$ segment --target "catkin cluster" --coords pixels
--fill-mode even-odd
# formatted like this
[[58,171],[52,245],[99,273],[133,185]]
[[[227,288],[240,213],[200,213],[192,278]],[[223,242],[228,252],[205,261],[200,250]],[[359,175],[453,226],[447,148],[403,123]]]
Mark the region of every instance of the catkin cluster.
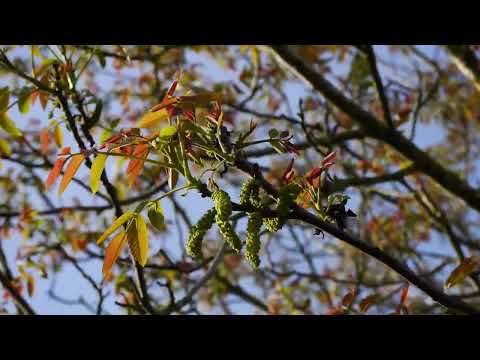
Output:
[[227,242],[235,251],[240,252],[242,246],[242,242],[234,231],[232,226],[229,221],[230,216],[232,212],[232,206],[229,194],[222,190],[216,190],[212,195],[212,199],[215,204],[215,208],[216,212],[215,219],[221,233]]
[[261,214],[256,212],[252,213],[249,213],[249,217],[247,227],[246,251],[245,256],[246,260],[251,264],[253,268],[257,268],[260,262],[259,253],[261,245],[260,238],[260,232],[262,224],[262,218]]
[[294,183],[290,183],[280,188],[278,195],[278,200],[276,210],[278,217],[270,218],[264,218],[263,222],[266,229],[270,232],[276,232],[282,228],[289,211],[291,207],[300,193],[302,189],[298,184]]
[[190,235],[187,242],[186,247],[187,254],[194,258],[201,258],[202,256],[201,247],[203,239],[206,233],[212,226],[215,220],[216,211],[212,208],[205,213],[196,224],[192,227]]

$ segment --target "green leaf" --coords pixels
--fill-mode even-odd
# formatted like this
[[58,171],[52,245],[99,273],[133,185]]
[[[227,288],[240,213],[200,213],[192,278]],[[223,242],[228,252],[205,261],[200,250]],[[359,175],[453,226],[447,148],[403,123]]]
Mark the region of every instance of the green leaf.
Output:
[[277,153],[282,154],[286,153],[285,152],[285,151],[282,147],[279,141],[275,140],[277,141],[271,141],[270,143],[271,145]]
[[106,59],[102,52],[101,51],[97,51],[96,56],[102,69],[104,69],[106,65]]
[[116,230],[122,225],[136,215],[137,214],[131,211],[127,211],[129,212],[126,212],[114,221],[112,225],[105,231],[97,241],[98,246],[99,245],[106,239]]
[[101,144],[102,144],[111,136],[112,132],[110,130],[106,129],[104,129],[100,135],[99,142]]
[[100,185],[100,181],[102,173],[105,167],[107,156],[106,154],[97,154],[97,155],[94,160],[91,168],[90,183],[90,187],[93,194],[95,194],[98,190]]
[[6,155],[6,156],[10,156],[12,152],[12,151],[8,143],[5,139],[0,139],[0,153]]
[[20,130],[15,126],[15,124],[11,118],[10,118],[6,112],[2,114],[0,114],[0,127],[13,136],[22,136],[22,134]]
[[480,262],[480,257],[473,257],[465,258],[460,265],[455,268],[449,276],[444,285],[444,287],[446,290],[462,281],[473,272],[479,268]]
[[121,120],[121,118],[118,118],[114,119],[111,123],[111,129],[115,129],[117,127]]
[[10,95],[8,86],[0,89],[0,114],[2,114],[7,110],[9,102],[9,97]]
[[163,209],[161,206],[160,201],[156,201],[155,203],[151,203],[148,210],[148,217],[153,227],[161,231],[165,229],[164,214]]
[[27,87],[23,87],[20,92],[18,98],[18,106],[20,113],[25,114],[29,112],[31,99],[31,88]]
[[166,127],[161,129],[159,133],[159,136],[163,138],[169,138],[173,136],[177,133],[177,128],[174,126],[168,126]]
[[268,134],[270,138],[278,138],[279,134],[278,130],[274,128],[273,128],[269,130]]

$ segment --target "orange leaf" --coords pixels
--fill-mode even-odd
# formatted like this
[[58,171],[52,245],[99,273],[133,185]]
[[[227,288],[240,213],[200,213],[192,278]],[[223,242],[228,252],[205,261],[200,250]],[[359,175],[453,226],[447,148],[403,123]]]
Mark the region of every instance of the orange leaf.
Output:
[[44,128],[41,132],[40,136],[41,144],[41,150],[43,154],[48,155],[49,151],[48,150],[50,140],[49,137],[49,133],[48,128]]
[[38,90],[36,90],[31,93],[31,102],[32,106],[34,105],[37,99],[40,94],[40,91]]
[[39,96],[41,105],[43,109],[44,111],[48,103],[49,99],[49,94],[46,92],[41,91]]
[[349,292],[343,297],[341,302],[342,306],[349,309],[354,300],[356,295],[356,289],[354,289]]
[[362,300],[361,301],[359,304],[359,310],[362,314],[366,313],[371,306],[377,301],[378,297],[378,295],[377,294],[373,294],[369,296],[368,296]]
[[342,315],[343,313],[343,309],[340,307],[336,307],[331,309],[324,315]]
[[66,159],[63,155],[71,154],[70,153],[70,147],[65,147],[58,156],[62,156],[57,159],[49,175],[45,184],[45,191],[48,191],[55,181],[60,174],[61,171],[64,163]]
[[126,236],[126,231],[121,231],[118,235],[114,237],[108,246],[105,251],[104,260],[102,271],[104,278],[109,272],[113,265],[119,256],[125,244]]
[[477,257],[471,257],[463,260],[461,264],[456,268],[452,272],[445,283],[445,288],[448,289],[454,285],[460,282],[472,273],[477,268],[480,263],[480,259]]
[[83,162],[85,160],[85,156],[82,154],[73,155],[65,171],[64,175],[60,184],[59,193],[61,195],[69,184],[75,174],[78,170],[80,166]]
[[32,275],[28,274],[27,277],[27,288],[29,296],[32,297],[34,293],[35,285],[35,280]]
[[[128,183],[130,187],[134,184],[137,178],[141,172],[144,164],[144,160],[133,159],[129,162],[126,173],[128,177]],[[141,144],[137,145],[132,155],[136,157],[146,158],[149,152],[149,144]]]

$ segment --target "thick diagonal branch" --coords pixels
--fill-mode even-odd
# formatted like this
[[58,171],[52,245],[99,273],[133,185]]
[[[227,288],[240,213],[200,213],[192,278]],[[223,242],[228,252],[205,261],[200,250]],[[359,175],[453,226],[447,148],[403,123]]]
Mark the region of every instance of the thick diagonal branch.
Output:
[[272,45],[271,47],[278,61],[316,90],[323,94],[323,96],[340,109],[347,114],[363,128],[367,135],[390,145],[414,163],[416,169],[426,174],[448,191],[462,199],[473,208],[480,212],[480,191],[472,187],[455,173],[443,167],[427,153],[423,151],[397,131],[384,125],[372,114],[345,96],[331,83],[321,75],[314,70],[286,46],[282,45]]

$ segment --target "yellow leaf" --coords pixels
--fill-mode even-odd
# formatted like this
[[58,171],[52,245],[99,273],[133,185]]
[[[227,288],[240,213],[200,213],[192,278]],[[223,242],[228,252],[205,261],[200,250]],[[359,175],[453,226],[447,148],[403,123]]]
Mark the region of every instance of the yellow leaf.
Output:
[[6,113],[0,114],[0,127],[13,136],[22,136],[21,132],[16,126],[12,119],[8,116],[9,115],[5,112]]
[[114,221],[112,225],[105,231],[97,241],[97,244],[100,245],[103,241],[122,225],[127,221],[131,219],[135,214],[135,213],[131,211],[127,211],[129,212],[126,212]]
[[10,94],[8,86],[0,89],[0,114],[2,114],[7,110],[9,103]]
[[456,284],[460,282],[468,276],[477,269],[480,264],[480,258],[476,257],[471,257],[463,260],[459,266],[454,269],[450,275],[445,283],[445,289],[448,289]]
[[132,223],[130,225],[127,232],[127,239],[129,248],[132,255],[134,259],[138,262],[140,262],[140,249],[138,239],[138,238],[137,222],[135,218]]
[[78,155],[73,155],[66,169],[59,188],[59,194],[62,194],[71,181],[73,177],[85,159],[84,155],[82,154],[76,154]]
[[403,170],[407,168],[412,165],[412,162],[410,160],[406,160],[402,162],[399,167],[400,170]]
[[104,260],[102,271],[104,277],[109,273],[113,265],[119,256],[125,244],[126,236],[126,232],[122,230],[119,234],[114,237],[108,246],[105,251]]
[[31,45],[31,50],[33,55],[39,58],[43,58],[43,56],[40,51],[40,49],[38,45]]
[[259,66],[260,58],[258,51],[256,47],[257,46],[251,45],[249,47],[252,57],[252,60],[255,67],[257,67]]
[[12,151],[9,145],[9,144],[6,140],[2,139],[0,139],[0,154],[5,154],[3,155],[9,156],[11,155]]
[[97,154],[96,158],[94,160],[91,168],[90,181],[90,187],[93,194],[95,194],[98,190],[99,189],[101,176],[105,166],[107,155],[105,154]]
[[63,146],[63,133],[61,127],[58,125],[57,124],[54,128],[53,134],[54,140],[56,144],[57,147],[60,148]]
[[169,117],[167,110],[165,108],[159,110],[155,112],[148,112],[144,115],[140,121],[138,126],[141,128],[154,128],[157,126],[163,121],[167,120]]
[[142,267],[147,263],[148,257],[148,232],[146,224],[144,219],[140,214],[137,218],[137,225],[139,249],[139,259],[138,261]]

